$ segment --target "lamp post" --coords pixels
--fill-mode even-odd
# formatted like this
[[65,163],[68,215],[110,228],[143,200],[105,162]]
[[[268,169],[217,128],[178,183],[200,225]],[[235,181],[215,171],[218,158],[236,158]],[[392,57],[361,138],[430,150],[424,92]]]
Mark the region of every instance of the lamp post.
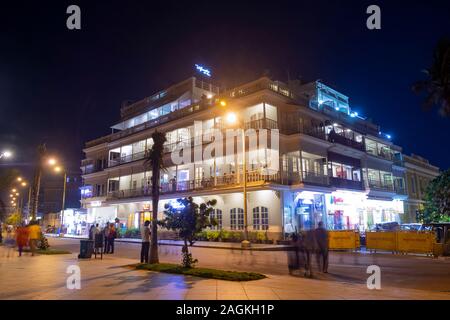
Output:
[[67,172],[60,167],[58,166],[54,168],[54,171],[58,173],[62,171],[63,173],[64,181],[63,185],[62,204],[60,218],[60,226],[62,227],[64,220],[65,201],[66,192],[67,178]]
[[[248,221],[247,198],[247,174],[246,151],[245,130],[244,125],[241,130],[242,149],[243,161],[243,185],[244,217],[244,239],[241,243],[242,247],[246,248],[250,247],[250,244],[248,234]],[[231,112],[226,115],[226,122],[231,126],[239,126],[238,116],[233,112]],[[224,105],[221,103],[222,107]]]

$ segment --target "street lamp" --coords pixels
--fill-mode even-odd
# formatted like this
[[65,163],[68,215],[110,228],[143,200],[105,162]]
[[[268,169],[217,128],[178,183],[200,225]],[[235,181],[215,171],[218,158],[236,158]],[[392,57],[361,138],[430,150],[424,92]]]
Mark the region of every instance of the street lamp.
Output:
[[65,170],[59,166],[55,166],[57,167],[54,167],[54,171],[57,173],[63,172],[64,182],[63,186],[62,205],[61,211],[60,222],[61,227],[62,227],[64,218],[65,202],[66,189],[67,179],[67,174]]
[[0,155],[0,159],[4,157],[5,158],[10,158],[12,156],[12,152],[8,151],[9,150],[5,150],[1,152]]
[[[241,243],[242,247],[250,247],[250,242],[247,240],[249,239],[248,234],[248,221],[247,198],[247,175],[246,154],[246,150],[245,131],[242,127],[241,132],[243,163],[243,187],[244,209],[244,239]],[[233,112],[228,112],[225,117],[227,123],[231,126],[238,126],[239,124],[238,118],[237,114]],[[226,103],[222,104],[220,105],[226,106]]]

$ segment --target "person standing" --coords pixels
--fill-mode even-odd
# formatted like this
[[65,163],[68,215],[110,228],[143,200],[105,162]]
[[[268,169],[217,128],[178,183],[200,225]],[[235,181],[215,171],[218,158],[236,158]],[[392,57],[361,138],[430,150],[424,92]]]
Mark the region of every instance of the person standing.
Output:
[[108,241],[108,245],[107,252],[111,254],[114,254],[114,241],[117,235],[115,225],[111,223],[109,227]]
[[109,233],[110,231],[109,222],[107,222],[106,225],[103,230],[104,242],[104,248],[103,252],[104,254],[108,253],[108,243]]
[[323,223],[321,220],[318,225],[318,228],[315,229],[315,238],[317,246],[316,257],[318,266],[320,271],[324,273],[328,273],[328,233],[326,229],[324,228]]
[[142,242],[141,251],[141,257],[140,262],[143,263],[147,263],[149,262],[149,258],[150,238],[151,232],[149,226],[151,221],[147,220],[144,223],[141,233]]
[[41,236],[41,231],[40,227],[37,222],[38,221],[31,221],[29,227],[28,226],[29,235],[29,239],[30,247],[32,254],[33,257],[35,254],[38,242]]

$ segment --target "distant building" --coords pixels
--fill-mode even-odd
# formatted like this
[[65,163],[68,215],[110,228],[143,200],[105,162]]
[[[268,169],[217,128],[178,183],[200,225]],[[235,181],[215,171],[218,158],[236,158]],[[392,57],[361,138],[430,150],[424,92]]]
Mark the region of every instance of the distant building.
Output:
[[404,155],[404,165],[406,169],[406,181],[408,198],[405,202],[405,215],[408,215],[410,221],[416,221],[416,217],[418,210],[423,209],[425,191],[429,183],[440,174],[439,168],[430,164],[428,160],[413,153],[411,156]]
[[[62,208],[62,200],[64,184],[63,176],[48,175],[43,177],[41,184],[39,199],[39,207],[38,211],[42,214],[44,214],[60,212]],[[80,208],[80,197],[81,178],[79,174],[71,175],[67,174],[65,202],[65,208]]]

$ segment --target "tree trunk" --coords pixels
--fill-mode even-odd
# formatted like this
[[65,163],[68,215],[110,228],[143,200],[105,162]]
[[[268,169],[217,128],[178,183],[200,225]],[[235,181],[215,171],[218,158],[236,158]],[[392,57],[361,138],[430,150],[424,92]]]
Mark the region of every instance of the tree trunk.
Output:
[[159,199],[160,177],[160,172],[159,168],[153,168],[152,171],[152,228],[151,241],[150,256],[149,260],[150,264],[159,263],[158,248],[157,226],[158,210]]
[[38,211],[38,206],[40,187],[40,183],[42,172],[40,164],[38,164],[35,173],[32,188],[31,201],[32,199],[31,208],[29,215],[31,216],[31,220],[36,220],[36,216]]

